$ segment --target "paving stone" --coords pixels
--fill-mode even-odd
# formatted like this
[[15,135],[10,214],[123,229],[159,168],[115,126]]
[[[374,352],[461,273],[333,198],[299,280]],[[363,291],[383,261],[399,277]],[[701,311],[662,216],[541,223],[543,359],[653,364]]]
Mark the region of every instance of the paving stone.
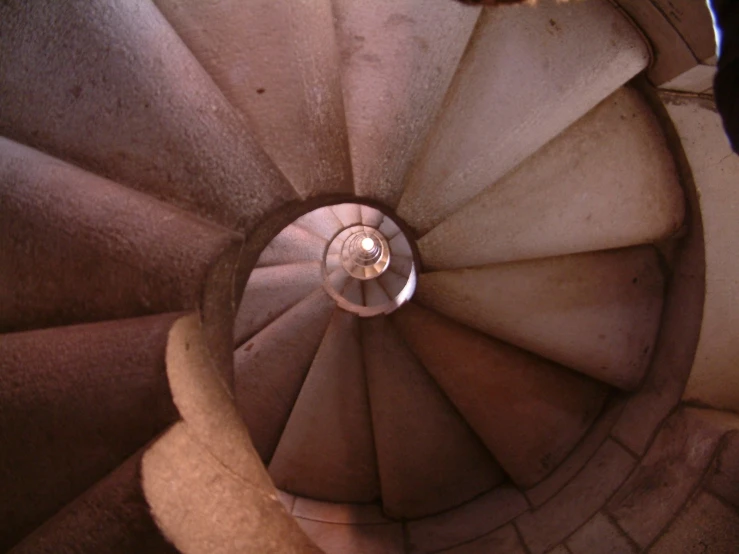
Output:
[[407,526],[411,552],[430,552],[447,548],[479,538],[504,525],[523,512],[528,508],[525,498],[517,489],[511,486],[501,486],[457,508],[438,515],[409,522]]
[[701,493],[682,512],[672,524],[665,534],[649,549],[649,554],[732,554],[736,554],[739,543],[739,514],[736,509],[723,503],[715,497],[706,493]]
[[702,417],[705,412],[698,410],[681,410],[666,421],[649,450],[634,472],[609,503],[606,510],[640,547],[645,548],[653,541],[685,503],[703,476],[725,430]]
[[598,511],[625,480],[635,464],[633,457],[614,441],[608,439],[582,471],[555,496],[538,509],[523,514],[517,518],[516,523],[523,536],[524,540],[532,554],[541,554],[559,543],[586,522],[594,513]]
[[508,525],[490,534],[465,544],[441,551],[445,554],[489,554],[493,553],[518,554],[527,554],[524,548],[521,544],[513,525]]
[[626,537],[603,513],[598,513],[577,531],[573,535],[567,542],[570,551],[574,554],[638,554],[636,547]]

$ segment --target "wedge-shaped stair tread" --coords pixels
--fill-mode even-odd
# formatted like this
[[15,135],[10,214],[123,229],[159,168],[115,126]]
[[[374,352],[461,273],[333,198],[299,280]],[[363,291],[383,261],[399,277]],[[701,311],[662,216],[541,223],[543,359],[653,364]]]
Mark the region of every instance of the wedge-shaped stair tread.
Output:
[[235,259],[241,240],[237,234],[137,192],[86,172],[12,141],[0,137],[0,205],[2,209],[0,220],[0,307],[0,332],[129,317],[193,308],[200,300],[212,268]]
[[682,223],[685,209],[683,195],[674,163],[657,121],[650,108],[637,92],[629,88],[622,88],[526,161],[513,172],[496,183],[422,238],[418,245],[426,269],[447,269],[616,248],[657,241],[674,233]]
[[257,262],[257,267],[261,267],[307,262],[318,261],[322,259],[328,242],[303,228],[292,224],[281,231],[264,249]]
[[377,279],[370,279],[372,280],[362,281],[362,287],[365,301],[365,305],[373,307],[383,305],[389,302],[391,299],[385,290],[380,284]]
[[397,297],[407,284],[408,278],[397,274],[392,271],[385,271],[378,279],[380,284],[390,297],[393,298]]
[[359,320],[353,314],[337,309],[334,313],[269,467],[270,473],[277,487],[286,491],[313,498],[337,502],[370,502],[379,495],[376,459],[359,332]]
[[302,227],[327,240],[332,240],[334,236],[342,230],[343,224],[329,207],[317,209],[307,213],[300,217],[294,222],[297,226]]
[[317,290],[281,316],[235,351],[234,355],[235,373],[235,398],[238,409],[248,428],[255,447],[265,462],[271,458],[297,398],[335,307],[334,301],[322,290]]
[[362,320],[362,339],[384,511],[393,518],[416,518],[442,511],[461,504],[499,484],[503,478],[502,472],[484,446],[405,344],[386,318]]
[[3,552],[124,461],[179,416],[170,396],[164,361],[168,332],[177,315],[163,315],[2,335],[0,343],[0,451],[0,548]]
[[391,218],[385,217],[380,225],[378,229],[384,236],[388,240],[390,240],[398,235],[401,231],[399,227],[393,222]]
[[647,246],[627,249],[487,266],[475,269],[446,271],[420,275],[416,299],[422,304],[481,331],[623,389],[633,389],[639,384],[650,361],[660,323],[664,290],[664,280],[655,249]]
[[409,346],[487,447],[501,466],[519,486],[528,487],[539,481],[560,463],[579,440],[602,408],[608,389],[605,385],[484,335],[435,313],[409,303],[393,314],[392,320]]
[[6,60],[0,71],[0,134],[41,149],[127,185],[179,205],[215,221],[242,230],[252,230],[264,216],[297,197],[294,190],[244,126],[244,122],[151,1],[144,0],[110,3],[105,0],[75,1],[62,4],[49,0],[4,3],[0,10],[0,58]]
[[320,262],[306,262],[303,263],[256,268],[251,274],[235,319],[234,328],[235,344],[238,346],[253,335],[322,285],[323,279]]
[[618,10],[606,1],[566,2],[541,2],[536,7],[520,6],[484,10],[441,113],[422,155],[410,175],[397,213],[418,231],[426,232],[491,184],[495,182],[647,66],[649,59],[647,47],[640,34]]
[[215,3],[196,0],[154,0],[158,6],[231,103],[247,115],[257,138],[298,191],[307,196],[323,193],[352,192],[351,177],[336,40],[330,0],[302,3],[289,0],[231,0]]
[[367,226],[375,228],[378,228],[384,218],[384,214],[380,211],[374,208],[364,205],[360,206],[361,213],[362,223]]
[[365,305],[365,297],[362,285],[362,281],[352,278],[350,278],[347,283],[343,291],[343,296],[350,302],[357,305]]
[[137,453],[108,475],[103,478],[11,550],[9,554],[68,554],[91,553],[120,554],[178,554],[177,550],[162,536],[153,518],[143,493],[139,468],[142,453]]
[[360,225],[362,222],[360,204],[348,203],[331,206],[331,209],[346,228],[353,225]]
[[384,0],[368,3],[351,0],[335,0],[334,5],[342,62],[342,77],[356,191],[359,195],[373,198],[394,207],[399,200],[405,175],[438,111],[479,14],[479,9],[444,0]]

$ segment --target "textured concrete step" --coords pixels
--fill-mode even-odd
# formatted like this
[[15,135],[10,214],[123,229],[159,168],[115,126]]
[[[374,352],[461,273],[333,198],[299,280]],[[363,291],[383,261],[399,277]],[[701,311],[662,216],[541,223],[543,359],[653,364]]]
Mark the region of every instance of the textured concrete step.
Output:
[[647,66],[649,61],[648,48],[640,34],[618,10],[607,2],[545,2],[533,8],[524,5],[483,11],[474,35],[423,153],[408,179],[408,183],[397,213],[419,232],[427,232],[477,194],[502,177]]
[[608,389],[605,385],[488,337],[436,313],[408,303],[390,317],[406,342],[514,482],[521,487],[530,487],[551,472],[578,442],[602,408]]
[[92,553],[121,554],[175,554],[179,552],[162,535],[153,519],[143,493],[139,468],[142,456],[141,451],[129,459],[82,494],[11,550],[9,554],[69,554]]
[[406,285],[408,280],[407,277],[403,277],[390,270],[382,274],[378,279],[379,283],[391,298],[397,297]]
[[269,467],[269,472],[278,488],[293,493],[312,498],[337,502],[370,502],[379,496],[379,486],[371,420],[359,333],[359,322],[357,317],[341,310],[336,310],[301,390]]
[[412,519],[440,512],[463,503],[499,484],[503,478],[502,472],[480,441],[405,344],[385,317],[362,320],[362,340],[384,510],[391,517]]
[[305,214],[297,219],[293,224],[304,228],[327,240],[332,240],[336,234],[342,230],[343,224],[330,208],[320,208]]
[[159,526],[180,552],[234,554],[249,552],[269,554],[321,554],[320,550],[303,533],[277,497],[277,492],[269,481],[252,481],[230,471],[216,460],[200,442],[191,436],[187,424],[181,422],[174,426],[145,453],[142,464],[143,487],[146,499]]
[[234,353],[235,376],[235,400],[240,413],[248,428],[255,447],[263,460],[268,461],[272,456],[320,343],[335,307],[334,301],[322,290],[317,290],[265,328]]
[[348,203],[331,206],[330,208],[343,224],[345,228],[353,225],[360,225],[362,222],[360,204]]
[[177,315],[165,315],[8,334],[0,337],[0,488],[0,550],[4,552],[121,463],[179,417],[170,395],[165,366],[165,354],[168,332]]
[[251,273],[237,313],[234,325],[234,337],[235,345],[239,346],[245,341],[322,285],[323,280],[320,261],[258,268]]
[[378,230],[384,235],[387,240],[391,240],[393,238],[401,232],[400,228],[393,222],[391,218],[385,217],[379,227]]
[[375,228],[379,227],[384,217],[384,214],[378,210],[365,205],[363,205],[360,207],[362,219],[362,223],[367,226]]
[[384,0],[367,3],[350,0],[334,0],[338,39],[341,50],[342,78],[356,191],[360,195],[375,199],[394,207],[401,195],[407,171],[422,145],[427,132],[439,109],[479,14],[479,8],[468,7],[444,0]]
[[51,0],[29,3],[13,1],[0,7],[0,58],[7,60],[0,71],[0,133],[175,204],[227,226],[248,231],[281,205],[296,198],[296,193],[249,132],[241,118],[154,5],[147,0],[111,4],[105,0],[78,0],[62,5]]
[[284,228],[266,247],[261,254],[257,262],[257,267],[291,264],[302,262],[313,262],[322,260],[327,246],[327,241],[300,227],[291,224]]
[[650,362],[661,319],[664,289],[664,279],[656,252],[651,246],[487,266],[475,269],[446,271],[421,275],[416,296],[418,302],[476,329],[623,389],[633,389],[639,385]]
[[136,316],[194,308],[201,302],[204,289],[210,285],[230,291],[230,274],[225,280],[212,277],[226,272],[238,253],[241,240],[237,234],[186,213],[138,192],[118,185],[9,140],[0,138],[0,204],[0,328],[3,332]]
[[683,222],[685,207],[676,169],[659,124],[647,103],[632,89],[622,88],[509,174],[423,237],[417,244],[426,270],[449,269],[623,247],[659,241],[673,234]]
[[303,197],[326,193],[352,193],[351,172],[339,69],[339,59],[330,0],[297,3],[287,0],[228,1],[215,3],[195,0],[154,0],[176,31],[233,105],[246,115],[257,139]]
[[377,279],[367,280],[362,282],[362,288],[366,306],[378,306],[383,305],[389,302],[391,298],[380,284]]
[[345,287],[342,294],[348,301],[358,305],[365,305],[365,297],[361,281],[350,277]]

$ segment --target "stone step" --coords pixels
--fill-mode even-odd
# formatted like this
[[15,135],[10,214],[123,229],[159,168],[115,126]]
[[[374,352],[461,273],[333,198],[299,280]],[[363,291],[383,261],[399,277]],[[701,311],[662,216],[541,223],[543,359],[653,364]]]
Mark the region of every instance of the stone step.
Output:
[[407,185],[397,213],[418,232],[425,233],[514,168],[646,67],[649,62],[649,49],[641,35],[616,7],[606,2],[545,2],[533,9],[523,6],[483,11],[474,35],[457,72],[444,106],[421,156],[408,177]]
[[360,207],[363,225],[370,226],[368,227],[378,228],[382,222],[384,215],[382,212],[374,208],[365,205],[361,205]]
[[337,502],[369,502],[380,496],[371,420],[359,333],[359,322],[357,316],[341,310],[336,310],[301,390],[269,467],[269,471],[277,487],[288,492],[316,499]]
[[384,236],[388,241],[399,235],[401,231],[399,227],[394,223],[392,219],[386,216],[383,220],[378,229]]
[[328,242],[303,228],[292,224],[284,228],[263,250],[255,266],[262,267],[290,264],[302,262],[313,262],[322,260],[327,246]]
[[11,550],[8,554],[76,554],[83,553],[129,554],[133,552],[144,554],[178,554],[178,550],[163,537],[153,518],[143,493],[139,468],[142,456],[140,451],[127,460],[111,473],[105,476]]
[[317,209],[307,213],[297,219],[293,224],[306,229],[323,238],[328,241],[332,240],[336,234],[342,230],[343,224],[334,213],[331,209],[326,207]]
[[478,17],[479,9],[443,0],[412,1],[380,0],[367,3],[350,0],[335,0],[333,4],[341,55],[342,80],[356,193],[395,207],[403,190],[405,175],[424,142],[428,130],[435,118]]
[[383,273],[378,279],[379,283],[387,293],[389,297],[393,298],[397,297],[404,288],[408,281],[408,277],[403,277],[390,270]]
[[65,5],[50,1],[3,5],[0,9],[0,58],[7,61],[0,71],[0,134],[39,149],[229,227],[246,232],[254,230],[266,216],[298,197],[294,190],[247,129],[244,119],[231,105],[153,3],[147,0],[135,0],[114,4],[104,0],[93,0]]
[[330,208],[342,223],[344,227],[349,227],[353,225],[361,225],[362,219],[360,205],[355,203],[343,203],[345,204],[332,205]]
[[631,390],[639,385],[650,362],[660,324],[664,290],[664,278],[655,249],[651,247],[634,248],[480,267],[475,269],[445,271],[420,275],[416,298],[418,302],[464,324],[620,388]]
[[303,197],[332,193],[352,193],[351,172],[339,69],[339,59],[330,0],[320,0],[305,4],[284,0],[230,1],[214,3],[191,0],[155,0],[156,4],[232,105],[246,115],[257,139]]
[[235,400],[238,409],[249,430],[254,446],[262,459],[267,463],[273,454],[321,341],[335,307],[334,301],[322,290],[317,290],[285,313],[248,341],[234,352],[235,380]]
[[0,494],[0,550],[5,551],[110,472],[179,417],[171,397],[165,366],[165,353],[169,329],[179,315],[162,315],[7,334],[0,339]]
[[663,240],[676,232],[683,222],[685,203],[672,156],[653,111],[635,90],[622,88],[505,177],[423,237],[418,244],[425,270],[450,269],[624,247]]
[[499,484],[504,475],[480,441],[405,344],[386,318],[380,317],[361,321],[363,347],[384,511],[391,517],[412,519],[443,511],[461,504]]
[[557,467],[581,438],[600,411],[608,392],[608,386],[491,338],[433,312],[411,303],[392,314],[391,319],[408,345],[505,471],[518,486],[527,488],[535,484]]
[[230,282],[214,282],[210,276],[226,272],[235,259],[242,241],[237,234],[137,192],[62,162],[35,150],[0,137],[0,202],[2,206],[0,262],[0,332],[4,332],[146,315],[195,308],[202,300],[206,287],[228,288]]
[[240,305],[237,311],[234,326],[234,344],[238,347],[248,339],[322,285],[323,279],[320,261],[257,268],[251,273]]
[[373,307],[387,304],[392,299],[380,284],[377,279],[370,279],[372,280],[362,281],[362,287],[364,299],[364,306]]

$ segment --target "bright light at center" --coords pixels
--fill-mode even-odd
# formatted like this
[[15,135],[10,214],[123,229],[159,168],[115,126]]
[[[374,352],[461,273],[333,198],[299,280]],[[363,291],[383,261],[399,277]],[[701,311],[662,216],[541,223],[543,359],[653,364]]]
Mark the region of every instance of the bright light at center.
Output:
[[361,240],[361,248],[366,251],[369,252],[374,248],[375,244],[374,240],[369,237],[367,237]]

